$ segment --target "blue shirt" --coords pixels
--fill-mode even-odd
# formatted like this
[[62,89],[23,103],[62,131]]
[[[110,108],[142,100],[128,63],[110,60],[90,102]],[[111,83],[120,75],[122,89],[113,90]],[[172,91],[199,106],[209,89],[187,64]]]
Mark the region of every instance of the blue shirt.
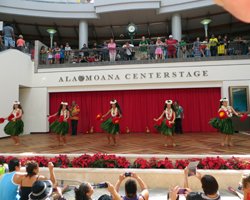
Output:
[[13,172],[4,174],[2,177],[2,179],[0,181],[0,200],[16,200],[20,198],[17,198],[18,185],[14,183],[13,178],[16,172],[15,171]]

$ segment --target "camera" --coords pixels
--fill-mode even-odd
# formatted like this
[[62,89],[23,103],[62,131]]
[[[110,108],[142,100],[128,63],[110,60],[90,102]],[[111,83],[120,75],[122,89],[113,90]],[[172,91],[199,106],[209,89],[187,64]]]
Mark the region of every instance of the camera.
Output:
[[101,182],[103,183],[99,183],[95,185],[92,185],[96,188],[108,188],[108,184],[105,182]]
[[125,177],[131,177],[131,172],[125,172],[124,176],[125,174]]
[[179,189],[177,194],[186,194],[184,193],[188,190],[184,188],[181,188]]

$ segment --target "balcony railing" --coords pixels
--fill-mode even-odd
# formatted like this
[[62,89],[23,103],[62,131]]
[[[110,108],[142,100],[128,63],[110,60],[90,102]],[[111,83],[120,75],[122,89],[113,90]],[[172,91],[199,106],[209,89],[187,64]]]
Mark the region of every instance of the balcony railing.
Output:
[[[118,47],[114,50],[110,50],[105,46],[97,48],[84,48],[80,50],[69,50],[65,49],[55,48],[50,51],[44,47],[43,51],[40,48],[39,59],[39,69],[48,66],[53,67],[55,64],[60,67],[59,65],[67,64],[88,63],[94,64],[117,63],[122,64],[123,62],[127,64],[131,63],[135,63],[136,61],[153,62],[167,62],[176,60],[180,60],[190,61],[196,58],[199,60],[217,60],[223,57],[247,55],[250,55],[249,47],[250,41],[235,41],[227,44],[226,46],[224,45],[215,46],[216,52],[214,56],[212,51],[210,44],[201,43],[196,47],[193,43],[182,45],[179,44],[174,46],[170,52],[169,50],[169,46],[166,45],[158,46],[152,44],[144,47],[138,47],[124,46]],[[162,52],[163,53],[160,55],[156,53]]]
[[52,3],[67,4],[71,4],[86,3],[94,3],[94,0],[23,0],[26,1],[36,2],[43,3]]

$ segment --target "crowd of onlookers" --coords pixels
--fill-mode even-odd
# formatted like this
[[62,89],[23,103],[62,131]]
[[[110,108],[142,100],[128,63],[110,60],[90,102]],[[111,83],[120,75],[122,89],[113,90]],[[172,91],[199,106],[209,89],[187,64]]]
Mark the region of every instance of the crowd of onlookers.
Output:
[[202,42],[198,36],[195,41],[191,43],[184,40],[178,41],[171,35],[166,39],[158,37],[156,41],[152,39],[147,39],[143,36],[137,46],[127,41],[123,44],[116,43],[113,38],[108,41],[110,42],[105,41],[101,45],[94,42],[92,46],[87,46],[85,43],[80,50],[73,50],[67,42],[65,46],[61,45],[59,46],[55,41],[52,48],[41,47],[40,54],[40,64],[52,64],[73,63],[89,63],[94,62],[109,61],[140,60],[159,60],[171,58],[207,57],[214,56],[237,55],[245,55],[250,54],[250,47],[248,41],[238,37],[231,41],[226,35],[223,38],[220,34],[217,38],[212,34],[210,38],[206,38]]
[[[50,177],[47,178],[42,175],[39,175],[39,166],[37,162],[33,161],[27,161],[26,166],[26,173],[20,173],[21,166],[20,161],[16,158],[12,158],[7,166],[0,162],[0,176],[2,175],[0,182],[0,200],[35,200],[66,199],[63,194],[67,187],[59,187],[56,180],[53,163],[48,163],[48,166]],[[127,172],[120,175],[114,187],[110,182],[105,182],[97,184],[91,184],[87,182],[84,182],[78,186],[75,186],[74,191],[76,200],[91,200],[94,193],[94,188],[106,188],[110,194],[110,195],[105,194],[99,197],[98,200],[149,200],[150,193],[146,184],[140,176],[132,172]],[[202,192],[193,192],[189,184],[189,172],[188,168],[185,168],[184,175],[183,187],[176,186],[170,189],[168,193],[168,200],[177,200],[181,195],[183,199],[192,200],[220,200],[221,198],[219,191],[219,185],[215,177],[208,175],[201,175],[198,171],[194,174],[201,183]],[[250,174],[243,177],[241,185],[242,185],[243,199],[248,200],[250,199]],[[123,181],[125,181],[125,195],[123,196],[119,194],[120,186]],[[137,182],[140,187],[140,192],[137,188]],[[8,172],[5,172],[5,168],[8,168]]]

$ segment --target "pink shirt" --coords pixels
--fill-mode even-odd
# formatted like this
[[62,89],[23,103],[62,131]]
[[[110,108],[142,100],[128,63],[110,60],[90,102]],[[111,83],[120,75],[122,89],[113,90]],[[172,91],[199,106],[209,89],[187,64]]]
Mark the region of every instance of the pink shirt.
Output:
[[116,43],[108,43],[108,45],[109,53],[113,54],[116,53]]
[[21,39],[16,40],[18,41],[16,42],[18,47],[23,47],[25,45],[25,41],[24,40],[20,38]]

